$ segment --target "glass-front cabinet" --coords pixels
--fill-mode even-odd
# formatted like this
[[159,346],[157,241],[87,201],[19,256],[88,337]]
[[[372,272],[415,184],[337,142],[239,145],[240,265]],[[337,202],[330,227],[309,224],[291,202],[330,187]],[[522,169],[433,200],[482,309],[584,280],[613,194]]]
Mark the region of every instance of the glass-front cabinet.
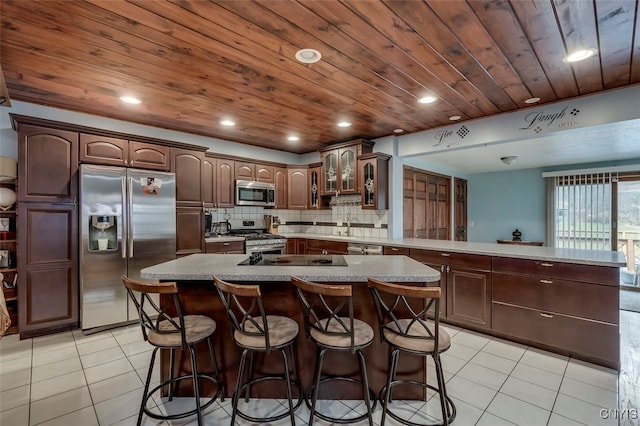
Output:
[[390,156],[379,153],[372,153],[359,156],[358,161],[359,180],[361,199],[361,207],[364,209],[378,209],[382,210],[388,208],[388,164]]
[[373,142],[362,139],[357,140],[334,145],[321,152],[322,162],[322,184],[321,195],[327,196],[345,194],[354,194],[360,192],[357,160],[358,156],[372,152]]
[[320,206],[320,179],[321,167],[309,167],[308,174],[309,202],[308,207],[312,209],[318,209]]

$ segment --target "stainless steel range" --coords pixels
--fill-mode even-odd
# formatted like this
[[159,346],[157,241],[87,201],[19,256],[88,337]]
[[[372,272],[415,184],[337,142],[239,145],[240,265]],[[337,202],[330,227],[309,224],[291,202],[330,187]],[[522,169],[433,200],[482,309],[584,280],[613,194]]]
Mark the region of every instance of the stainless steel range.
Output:
[[280,255],[285,254],[286,248],[286,238],[276,234],[267,233],[266,221],[258,219],[255,220],[233,220],[229,221],[231,228],[228,235],[241,236],[245,237],[245,254],[252,254],[259,253],[264,254],[273,254]]

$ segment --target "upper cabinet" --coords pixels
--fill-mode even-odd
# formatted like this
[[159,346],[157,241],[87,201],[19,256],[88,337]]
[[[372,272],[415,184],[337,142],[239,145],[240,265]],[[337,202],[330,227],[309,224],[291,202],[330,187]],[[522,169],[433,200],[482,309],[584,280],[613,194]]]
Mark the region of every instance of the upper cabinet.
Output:
[[270,165],[259,164],[241,161],[235,161],[235,180],[253,180],[261,182],[275,183],[275,167]]
[[281,167],[275,167],[274,171],[275,179],[276,199],[276,203],[275,208],[280,209],[284,209],[288,208],[288,202],[289,198],[288,193],[289,184],[288,180],[288,169]]
[[376,153],[362,155],[358,157],[358,165],[359,181],[361,197],[361,205],[363,209],[376,209],[380,210],[388,208],[388,164],[390,157],[389,155]]
[[171,148],[172,165],[171,170],[175,174],[176,182],[176,202],[180,203],[184,206],[203,206],[203,174],[204,152],[195,151],[179,148]]
[[342,194],[353,194],[361,192],[358,183],[358,170],[357,159],[360,155],[372,152],[373,142],[362,139],[336,145],[332,145],[329,149],[321,151],[322,167],[322,185],[321,194],[326,196]]
[[19,164],[18,171],[20,184],[18,197],[20,201],[36,202],[77,203],[78,191],[78,141],[79,137],[77,132],[23,124],[19,125]]
[[235,189],[234,182],[234,161],[226,158],[216,158],[215,176],[216,198],[216,202],[214,203],[214,207],[233,207],[235,200],[234,193]]
[[303,210],[307,208],[308,203],[307,198],[307,175],[308,171],[307,168],[290,168],[288,171],[288,185],[289,189],[288,194],[288,208],[291,209]]
[[80,161],[88,163],[100,164],[166,171],[170,171],[170,147],[117,138],[82,133],[80,136]]

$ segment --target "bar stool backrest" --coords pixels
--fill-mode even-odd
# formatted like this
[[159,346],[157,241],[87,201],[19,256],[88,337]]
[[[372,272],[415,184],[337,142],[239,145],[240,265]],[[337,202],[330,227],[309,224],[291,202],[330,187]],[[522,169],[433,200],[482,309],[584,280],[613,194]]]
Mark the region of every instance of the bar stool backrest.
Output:
[[293,276],[291,280],[296,287],[296,292],[302,308],[306,335],[309,339],[312,330],[327,336],[350,339],[350,345],[348,349],[354,354],[356,350],[355,341],[352,289],[351,285],[337,285],[316,283]]
[[[427,341],[433,341],[433,348],[439,348],[439,324],[440,288],[434,287],[426,287],[410,286],[390,283],[371,278],[369,278],[368,283],[374,302],[378,319],[381,340],[385,341],[385,333],[389,333],[406,338]],[[432,320],[427,319],[429,315],[433,316]]]
[[264,309],[259,285],[241,285],[229,283],[214,276],[213,279],[219,295],[225,307],[230,322],[232,326],[232,338],[234,331],[246,336],[264,338],[266,351],[270,351],[269,331],[267,318]]
[[[132,279],[123,275],[121,278],[124,285],[130,298],[134,304],[138,313],[143,336],[145,341],[149,341],[149,334],[165,335],[178,333],[181,335],[182,349],[187,349],[184,320],[181,304],[178,295],[178,289],[175,282],[153,283],[144,282]],[[169,304],[164,308],[153,300],[152,295],[172,295],[173,305]],[[175,315],[168,309],[175,307]]]

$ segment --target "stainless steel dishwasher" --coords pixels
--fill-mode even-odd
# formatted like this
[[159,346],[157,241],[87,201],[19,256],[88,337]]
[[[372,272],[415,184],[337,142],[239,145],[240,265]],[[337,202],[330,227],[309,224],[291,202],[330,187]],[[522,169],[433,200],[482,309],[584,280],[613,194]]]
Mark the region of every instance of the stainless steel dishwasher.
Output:
[[347,248],[350,255],[383,255],[383,246],[381,245],[360,243],[349,243]]

